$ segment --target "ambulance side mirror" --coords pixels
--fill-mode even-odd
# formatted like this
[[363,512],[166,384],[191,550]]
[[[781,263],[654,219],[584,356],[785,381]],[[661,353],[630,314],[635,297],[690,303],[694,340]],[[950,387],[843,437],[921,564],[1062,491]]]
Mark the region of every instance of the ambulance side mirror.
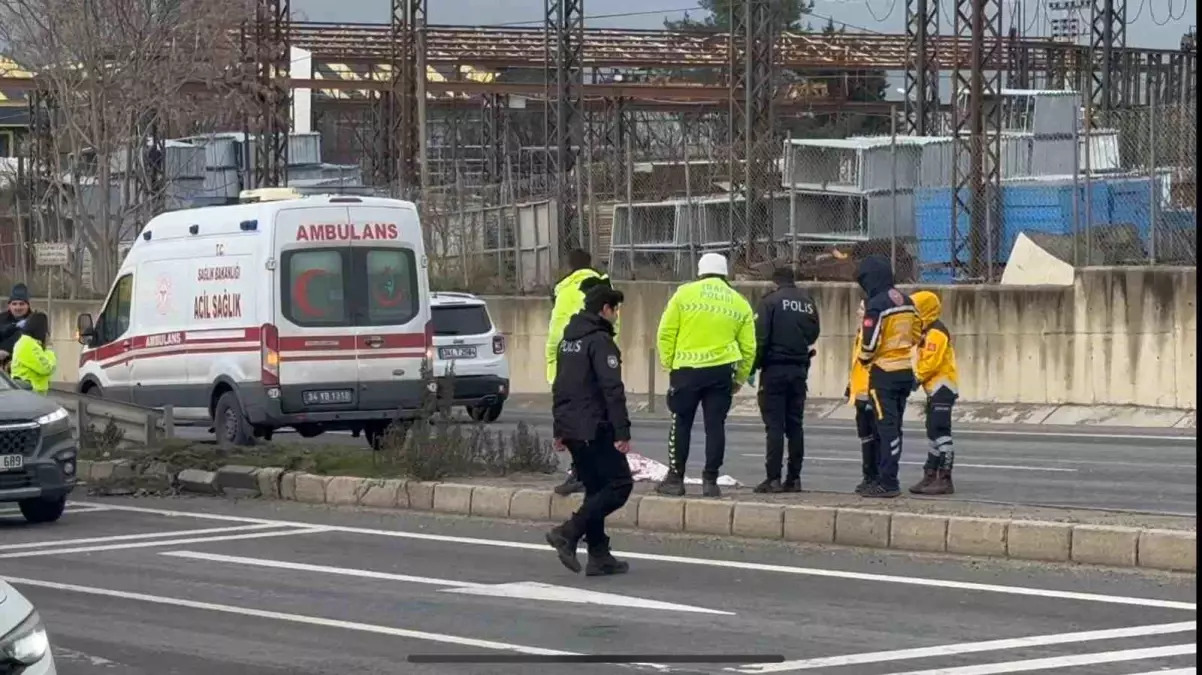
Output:
[[95,329],[92,316],[88,313],[82,313],[77,318],[77,338],[80,344],[85,346],[90,345],[95,335]]

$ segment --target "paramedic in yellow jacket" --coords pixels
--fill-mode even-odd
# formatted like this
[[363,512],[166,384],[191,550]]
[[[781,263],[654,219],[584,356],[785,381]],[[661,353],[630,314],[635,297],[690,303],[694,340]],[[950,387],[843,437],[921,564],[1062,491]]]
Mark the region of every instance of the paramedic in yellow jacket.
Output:
[[[853,343],[848,387],[845,392],[849,405],[854,406],[856,427],[861,447],[862,467],[862,480],[855,488],[855,494],[861,494],[879,480],[880,440],[877,428],[877,416],[869,396],[869,369],[859,358],[862,343],[861,333],[857,329]],[[863,322],[865,307],[862,300],[858,307],[855,326],[859,326]]]
[[48,392],[50,382],[57,368],[57,357],[47,345],[49,335],[47,314],[35,311],[26,321],[23,333],[14,346],[10,368],[12,379],[28,382],[35,393],[44,394]]
[[[553,307],[550,319],[545,348],[546,374],[548,385],[553,384],[555,379],[559,344],[569,320],[583,309],[586,293],[592,286],[600,284],[611,285],[608,276],[593,269],[591,256],[586,250],[574,249],[568,253],[568,261],[572,271],[557,283],[552,294]],[[566,480],[554,489],[558,494],[565,495],[583,491],[586,486],[577,478],[574,465]],[[618,322],[614,322],[614,339],[617,340]]]
[[915,372],[917,385],[923,387],[927,396],[926,411],[926,428],[930,446],[922,480],[910,488],[911,493],[930,495],[954,494],[952,475],[954,452],[951,431],[953,407],[958,397],[958,372],[950,332],[941,319],[941,302],[937,295],[928,291],[919,291],[910,296],[919,313],[923,334],[916,350],[917,354]]
[[755,318],[750,303],[729,285],[726,257],[708,252],[698,262],[698,280],[681,285],[669,301],[660,320],[657,335],[657,347],[662,367],[669,372],[668,407],[673,417],[669,438],[669,472],[656,491],[662,494],[680,496],[684,494],[684,479],[693,424],[698,406],[702,407],[706,441],[706,461],[702,474],[703,496],[721,497],[717,482],[725,453],[725,423],[734,395],[748,380],[756,354]]

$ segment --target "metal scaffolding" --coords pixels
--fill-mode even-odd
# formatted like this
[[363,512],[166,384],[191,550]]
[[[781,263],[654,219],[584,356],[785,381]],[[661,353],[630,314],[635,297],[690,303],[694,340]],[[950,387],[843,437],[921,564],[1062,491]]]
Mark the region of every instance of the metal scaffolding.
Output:
[[422,170],[425,164],[423,150],[424,90],[425,72],[420,33],[425,21],[425,0],[391,0],[386,51],[382,60],[368,65],[368,79],[374,82],[384,81],[385,86],[370,91],[371,125],[374,137],[368,147],[371,177],[376,186],[385,188],[395,197],[414,199],[423,183]]
[[287,180],[288,152],[288,135],[291,124],[291,89],[289,85],[291,60],[290,47],[290,0],[257,0],[255,7],[253,39],[256,93],[259,100],[259,108],[253,128],[255,133],[253,166],[255,187],[273,187],[285,185]]
[[554,180],[560,254],[576,248],[588,248],[580,217],[580,198],[575,171],[579,150],[583,143],[583,73],[584,23],[583,0],[545,0],[545,55],[547,112],[546,116],[547,162],[548,179]]
[[[950,247],[953,278],[992,281],[994,260],[997,254],[997,237],[993,223],[996,200],[1000,198],[1001,88],[1001,72],[990,65],[999,63],[997,51],[1002,42],[1002,0],[955,0],[954,29],[959,45],[970,44],[967,53],[957,50],[953,75],[953,139],[954,147],[951,243]],[[961,218],[962,214],[967,216],[968,224],[966,233]],[[967,248],[967,261],[962,255]]]
[[732,205],[737,196],[743,198],[742,223],[731,208],[731,242],[741,241],[749,244],[743,251],[746,261],[750,262],[755,230],[772,232],[772,214],[766,196],[772,189],[770,178],[773,172],[773,161],[778,150],[774,142],[774,114],[778,0],[746,0],[741,3],[732,3],[730,11],[729,56],[726,79],[729,90],[729,165]]
[[1120,105],[1120,87],[1122,59],[1126,44],[1126,0],[1093,0],[1091,11],[1090,49],[1091,63],[1088,94],[1090,103],[1094,111],[1108,112]]
[[906,0],[906,18],[907,62],[905,76],[905,117],[907,134],[925,136],[937,134],[939,127],[939,83],[940,69],[936,51],[936,39],[939,33],[939,0]]

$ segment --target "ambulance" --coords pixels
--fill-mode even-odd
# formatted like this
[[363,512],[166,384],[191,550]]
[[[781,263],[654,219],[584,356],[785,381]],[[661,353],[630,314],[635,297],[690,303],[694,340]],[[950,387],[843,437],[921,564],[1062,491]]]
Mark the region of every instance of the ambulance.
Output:
[[242,204],[168,212],[153,218],[143,229],[122,264],[100,314],[78,316],[81,353],[78,386],[80,393],[150,407],[173,406],[176,420],[209,420],[219,442],[229,445],[249,445],[287,427],[308,438],[331,430],[351,430],[376,446],[391,422],[416,418],[428,385],[423,382],[423,364],[432,362],[432,332],[428,268],[418,212],[411,202],[349,195],[302,195],[278,191],[265,195],[243,195]]

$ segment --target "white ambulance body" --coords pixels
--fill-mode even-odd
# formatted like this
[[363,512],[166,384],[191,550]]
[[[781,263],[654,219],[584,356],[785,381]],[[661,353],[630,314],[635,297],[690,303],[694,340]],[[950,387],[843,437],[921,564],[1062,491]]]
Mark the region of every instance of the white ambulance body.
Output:
[[125,259],[99,317],[81,316],[80,392],[157,408],[171,403],[178,419],[210,419],[220,442],[243,445],[285,426],[308,436],[335,429],[365,431],[369,440],[377,439],[392,420],[416,417],[423,397],[422,366],[432,346],[427,265],[418,213],[412,203],[380,198],[323,195],[172,212],[158,216],[148,223]]

